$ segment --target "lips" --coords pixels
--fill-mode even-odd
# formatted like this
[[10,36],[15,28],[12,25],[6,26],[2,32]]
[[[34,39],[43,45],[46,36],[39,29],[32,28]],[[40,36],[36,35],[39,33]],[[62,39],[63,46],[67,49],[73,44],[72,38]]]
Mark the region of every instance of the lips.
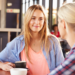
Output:
[[38,28],[40,26],[35,26],[33,27]]

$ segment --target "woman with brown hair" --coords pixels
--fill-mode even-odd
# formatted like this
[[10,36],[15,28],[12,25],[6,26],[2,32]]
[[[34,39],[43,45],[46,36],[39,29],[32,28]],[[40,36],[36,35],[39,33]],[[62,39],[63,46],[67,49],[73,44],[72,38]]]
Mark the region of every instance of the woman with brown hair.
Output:
[[[29,7],[25,15],[24,24],[23,30],[21,35],[17,37],[9,43],[7,45],[4,50],[0,53],[0,68],[6,71],[9,71],[12,67],[15,64],[12,64],[13,62],[14,63],[16,61],[26,61],[27,63],[27,68],[29,68],[28,75],[45,75],[49,73],[62,62],[63,62],[64,59],[60,45],[60,44],[56,37],[55,37],[50,34],[49,33],[48,26],[47,28],[46,18],[45,11],[43,7],[39,5],[33,5]],[[2,63],[5,62],[7,62],[8,60],[8,63],[11,62],[12,63],[11,64],[6,64]]]

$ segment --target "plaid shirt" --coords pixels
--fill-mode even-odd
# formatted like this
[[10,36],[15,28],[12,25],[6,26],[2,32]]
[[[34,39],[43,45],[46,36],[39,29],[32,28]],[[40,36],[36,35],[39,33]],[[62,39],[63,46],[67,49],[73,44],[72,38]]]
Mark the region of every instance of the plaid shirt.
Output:
[[67,57],[66,59],[65,57],[65,61],[60,65],[52,71],[51,70],[50,74],[47,75],[75,75],[75,45],[74,45],[69,54]]

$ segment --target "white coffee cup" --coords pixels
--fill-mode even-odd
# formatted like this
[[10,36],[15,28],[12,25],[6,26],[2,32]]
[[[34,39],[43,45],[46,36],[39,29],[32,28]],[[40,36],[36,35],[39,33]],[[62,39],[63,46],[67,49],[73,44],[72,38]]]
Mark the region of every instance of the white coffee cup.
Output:
[[10,74],[13,75],[27,75],[27,69],[21,68],[13,68],[11,69],[10,70]]

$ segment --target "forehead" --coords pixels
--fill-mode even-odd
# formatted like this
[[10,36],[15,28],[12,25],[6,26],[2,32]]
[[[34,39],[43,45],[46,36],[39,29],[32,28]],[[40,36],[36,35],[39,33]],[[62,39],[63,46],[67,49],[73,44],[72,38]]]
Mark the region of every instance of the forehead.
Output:
[[42,11],[40,10],[35,10],[32,16],[44,17],[44,15]]

